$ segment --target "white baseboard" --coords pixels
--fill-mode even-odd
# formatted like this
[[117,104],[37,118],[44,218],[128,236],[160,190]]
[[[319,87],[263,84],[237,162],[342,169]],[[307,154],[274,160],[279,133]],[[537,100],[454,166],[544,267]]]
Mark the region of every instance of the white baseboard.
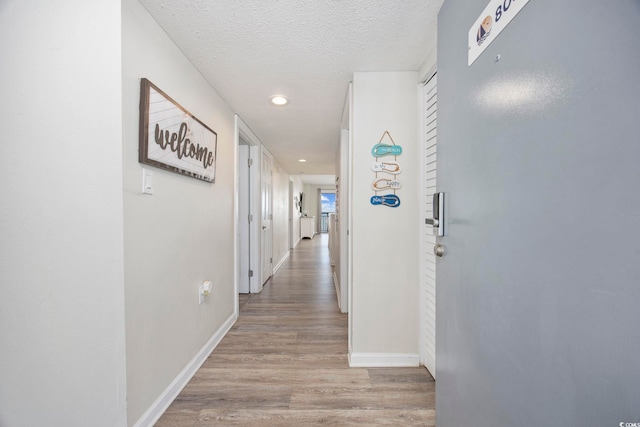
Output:
[[337,298],[338,306],[342,313],[345,313],[342,309],[341,295],[340,284],[337,275],[335,271],[333,271],[333,279]]
[[279,261],[273,269],[273,273],[274,275],[283,264],[286,261],[290,254],[290,251],[287,251],[280,261]]
[[416,367],[420,366],[419,355],[410,353],[355,353],[349,352],[349,367]]
[[195,356],[148,409],[134,425],[134,427],[152,427],[160,418],[183,389],[210,355],[233,325],[237,318],[237,314],[233,313],[200,350]]

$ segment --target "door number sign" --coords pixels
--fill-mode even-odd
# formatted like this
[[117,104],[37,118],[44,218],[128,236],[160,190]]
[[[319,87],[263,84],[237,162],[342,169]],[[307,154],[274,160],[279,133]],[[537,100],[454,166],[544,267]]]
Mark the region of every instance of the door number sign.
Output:
[[468,35],[468,66],[470,66],[495,39],[500,33],[530,0],[492,0],[486,7],[470,29]]

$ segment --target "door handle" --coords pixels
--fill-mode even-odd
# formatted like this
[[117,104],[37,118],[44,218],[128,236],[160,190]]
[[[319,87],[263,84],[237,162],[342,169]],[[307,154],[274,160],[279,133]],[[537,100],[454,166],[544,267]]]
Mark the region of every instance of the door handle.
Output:
[[444,202],[445,192],[433,193],[433,218],[424,219],[427,225],[432,225],[433,229],[437,229],[437,236],[444,236]]
[[425,219],[425,223],[428,225],[432,225],[434,228],[438,228],[439,226],[439,220],[434,218],[432,219]]

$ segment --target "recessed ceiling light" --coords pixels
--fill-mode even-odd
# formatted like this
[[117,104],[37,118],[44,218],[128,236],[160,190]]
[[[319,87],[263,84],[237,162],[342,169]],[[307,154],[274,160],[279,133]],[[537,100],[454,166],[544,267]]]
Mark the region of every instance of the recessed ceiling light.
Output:
[[298,161],[302,163],[306,162],[306,159],[299,159]]
[[271,103],[277,106],[283,106],[287,104],[288,103],[288,99],[284,96],[280,95],[275,95],[270,98]]

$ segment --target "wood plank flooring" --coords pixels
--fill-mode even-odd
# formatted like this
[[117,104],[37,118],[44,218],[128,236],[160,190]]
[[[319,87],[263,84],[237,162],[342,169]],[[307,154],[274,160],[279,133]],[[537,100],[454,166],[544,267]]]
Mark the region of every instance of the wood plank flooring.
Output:
[[327,237],[325,233],[310,240],[304,239],[260,294],[240,295],[240,318],[156,425],[164,427],[206,426],[435,426],[435,383],[425,368],[349,368],[347,358],[347,316],[338,310],[327,246]]

